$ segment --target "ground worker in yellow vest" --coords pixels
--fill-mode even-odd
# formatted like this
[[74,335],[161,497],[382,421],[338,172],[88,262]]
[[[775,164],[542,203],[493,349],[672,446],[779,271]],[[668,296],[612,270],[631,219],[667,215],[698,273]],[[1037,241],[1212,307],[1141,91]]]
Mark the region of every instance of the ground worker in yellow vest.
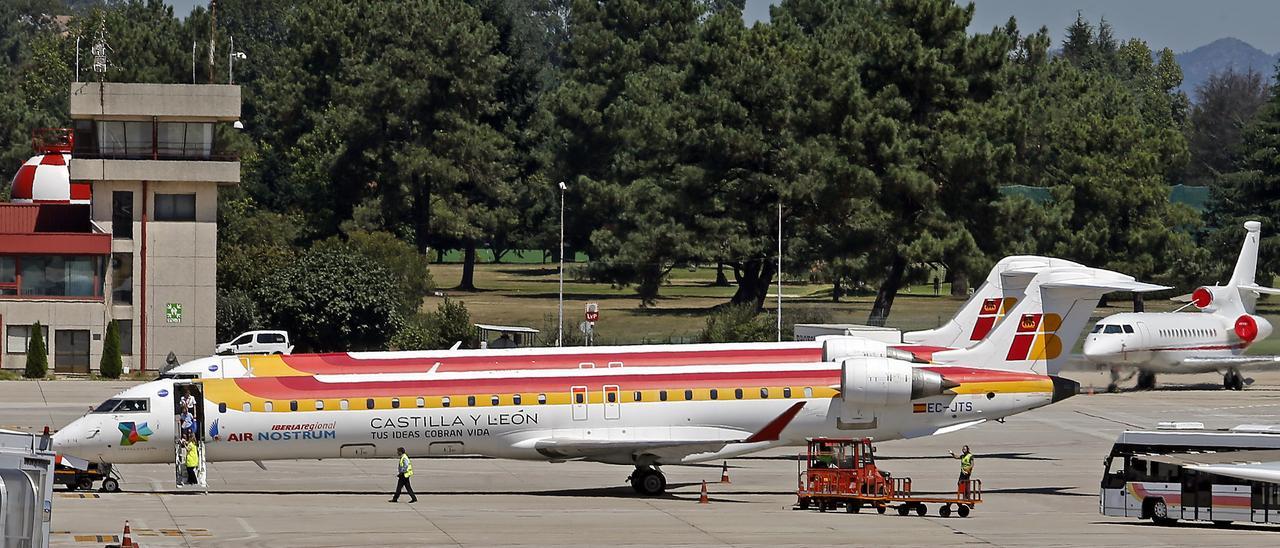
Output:
[[954,452],[950,452],[952,458],[958,458],[961,462],[961,469],[958,481],[958,493],[962,496],[967,495],[968,489],[968,480],[970,479],[974,462],[974,455],[971,453],[968,445],[963,445],[961,454],[958,457]]
[[412,464],[403,447],[398,447],[397,451],[399,458],[397,480],[397,484],[394,496],[389,502],[397,503],[403,489],[407,491],[408,494],[411,498],[410,503],[417,503],[417,498],[411,485],[410,479],[413,474]]
[[184,464],[187,470],[187,484],[192,485],[198,484],[197,474],[200,462],[199,461],[198,447],[193,437],[187,440],[185,459]]

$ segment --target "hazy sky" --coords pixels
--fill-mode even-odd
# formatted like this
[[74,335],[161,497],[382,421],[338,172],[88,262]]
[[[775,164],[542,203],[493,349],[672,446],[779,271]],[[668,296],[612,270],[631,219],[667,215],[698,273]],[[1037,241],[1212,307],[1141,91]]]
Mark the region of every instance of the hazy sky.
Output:
[[[1065,28],[1073,22],[1078,11],[1095,24],[1100,17],[1105,17],[1112,25],[1118,38],[1138,37],[1145,40],[1154,49],[1169,47],[1178,53],[1192,49],[1224,37],[1236,37],[1268,53],[1280,53],[1280,1],[1274,0],[971,0],[977,7],[970,31],[984,32],[996,26],[1002,26],[1011,15],[1017,18],[1019,29],[1026,33],[1044,26],[1048,28],[1058,48]],[[767,18],[769,5],[777,2],[769,0],[748,0],[745,18],[749,21]]]

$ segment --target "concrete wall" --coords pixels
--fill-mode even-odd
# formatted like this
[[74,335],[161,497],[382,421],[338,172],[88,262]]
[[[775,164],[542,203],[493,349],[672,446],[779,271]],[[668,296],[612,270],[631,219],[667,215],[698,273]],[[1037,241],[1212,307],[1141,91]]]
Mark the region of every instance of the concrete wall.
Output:
[[95,118],[100,119],[140,117],[159,117],[192,121],[211,120],[232,121],[240,119],[241,107],[240,86],[203,84],[196,85],[180,84],[155,84],[76,82],[70,85],[70,114],[73,119]]
[[38,321],[47,328],[49,367],[51,372],[55,371],[58,365],[55,354],[56,330],[89,330],[90,369],[96,370],[101,357],[102,343],[106,322],[104,304],[99,301],[84,301],[23,299],[5,301],[0,314],[0,320],[3,324],[3,338],[0,342],[5,346],[0,357],[0,367],[11,370],[23,370],[26,363],[25,348],[10,348],[8,344],[8,330],[10,326],[31,325]]
[[122,160],[80,159],[72,158],[70,170],[78,180],[101,181],[123,180],[128,181],[144,180],[171,182],[183,182],[239,183],[240,178],[240,162],[236,161],[143,160]]

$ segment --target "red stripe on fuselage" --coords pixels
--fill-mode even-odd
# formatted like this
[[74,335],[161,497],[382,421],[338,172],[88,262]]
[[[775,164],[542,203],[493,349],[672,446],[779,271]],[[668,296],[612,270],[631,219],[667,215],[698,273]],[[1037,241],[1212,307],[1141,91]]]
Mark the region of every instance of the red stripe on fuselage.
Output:
[[493,355],[485,356],[357,359],[345,353],[281,356],[285,364],[304,373],[318,374],[385,373],[403,373],[426,372],[438,363],[437,372],[457,372],[509,370],[579,369],[581,363],[593,363],[596,368],[607,368],[609,362],[620,362],[626,367],[645,367],[817,362],[821,359],[822,351],[820,346],[809,348],[711,350],[656,352],[577,353],[533,355]]
[[[456,379],[426,379],[346,382],[324,382],[311,376],[246,378],[231,379],[239,388],[256,397],[279,400],[344,397],[437,396],[463,394],[506,394],[520,392],[561,392],[572,386],[587,386],[594,390],[606,385],[618,385],[628,390],[725,388],[733,386],[832,386],[840,383],[840,369],[787,371],[739,371],[609,375]],[[1013,382],[1046,378],[1033,374],[958,367],[933,367],[928,369],[958,383],[999,382]],[[733,394],[723,394],[720,398],[732,400]]]

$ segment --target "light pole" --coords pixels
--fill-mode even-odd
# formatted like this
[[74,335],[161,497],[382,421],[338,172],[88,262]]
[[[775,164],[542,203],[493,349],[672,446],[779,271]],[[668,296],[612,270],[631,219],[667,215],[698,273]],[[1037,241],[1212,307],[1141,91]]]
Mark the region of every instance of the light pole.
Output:
[[234,60],[238,59],[243,60],[247,59],[246,53],[235,51],[234,44],[234,37],[230,37],[228,69],[228,84],[233,84],[233,68]]
[[778,202],[777,245],[777,276],[778,280],[777,289],[777,341],[781,343],[782,317],[782,218],[782,200],[780,193]]
[[564,314],[563,302],[564,294],[564,259],[565,248],[564,243],[565,221],[565,194],[567,187],[564,181],[559,182],[560,198],[560,215],[559,272],[558,326],[557,327],[557,347],[563,346],[563,336]]

